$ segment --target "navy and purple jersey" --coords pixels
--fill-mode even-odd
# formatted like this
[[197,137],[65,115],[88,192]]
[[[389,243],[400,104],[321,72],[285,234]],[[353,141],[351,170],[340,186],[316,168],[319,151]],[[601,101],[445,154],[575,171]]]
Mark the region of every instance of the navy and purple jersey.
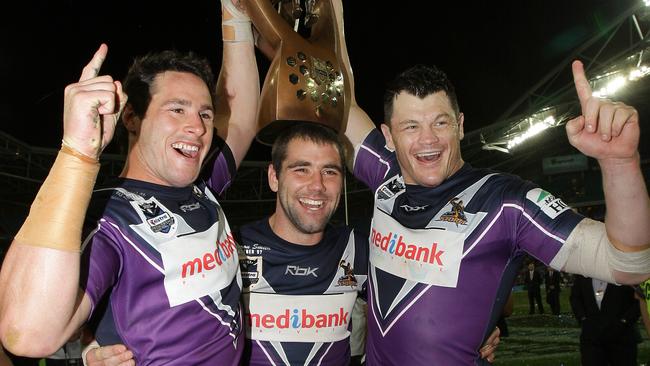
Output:
[[243,291],[246,333],[246,349],[244,357],[244,365],[348,365],[350,358],[349,340],[352,310],[358,293],[364,287],[367,275],[368,257],[367,238],[346,227],[327,226],[322,241],[313,246],[302,246],[285,241],[273,232],[267,218],[241,227],[240,235],[240,261],[244,287]]
[[[225,217],[211,190],[219,192],[229,184],[234,172],[235,163],[225,148],[216,160],[209,187],[203,183],[181,188],[170,187],[129,179],[121,179],[111,187],[95,190],[88,217],[97,212],[94,229],[86,239],[83,255],[81,285],[91,300],[94,316],[102,316],[95,336],[101,345],[121,343],[131,350],[138,365],[239,365],[243,350],[242,317],[240,306],[241,280],[236,245]],[[104,303],[106,308],[102,314],[98,306]]]
[[559,199],[531,183],[514,176],[471,167],[468,163],[437,187],[433,188],[405,184],[394,153],[387,150],[381,133],[374,129],[360,146],[355,159],[354,174],[372,189],[375,197],[373,219],[369,239],[370,245],[368,339],[366,350],[368,365],[472,365],[482,363],[478,350],[494,328],[526,252],[559,270],[567,259],[561,249],[567,237],[583,217],[575,213]]

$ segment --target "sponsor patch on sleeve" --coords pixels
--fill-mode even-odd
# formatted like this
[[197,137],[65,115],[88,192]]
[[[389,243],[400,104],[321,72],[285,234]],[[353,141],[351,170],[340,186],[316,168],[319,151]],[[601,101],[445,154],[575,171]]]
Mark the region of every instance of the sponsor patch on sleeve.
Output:
[[539,207],[546,215],[552,219],[556,218],[559,215],[563,212],[571,208],[559,198],[557,198],[550,193],[540,188],[535,188],[527,192],[526,197],[528,200],[532,202]]

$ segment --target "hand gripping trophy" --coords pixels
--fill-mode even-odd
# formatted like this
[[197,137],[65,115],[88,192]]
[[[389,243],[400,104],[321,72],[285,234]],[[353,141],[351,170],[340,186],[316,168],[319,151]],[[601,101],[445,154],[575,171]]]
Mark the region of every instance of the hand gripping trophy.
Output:
[[[344,37],[342,23],[339,26],[332,0],[289,0],[248,0],[247,7],[249,15],[256,29],[275,52],[263,86],[258,117],[258,141],[264,144],[272,144],[275,137],[281,129],[288,128],[294,123],[303,121],[319,123],[339,131],[344,131],[351,95],[351,89],[348,81],[348,71],[343,67],[340,37]],[[301,19],[304,27],[300,29]]]

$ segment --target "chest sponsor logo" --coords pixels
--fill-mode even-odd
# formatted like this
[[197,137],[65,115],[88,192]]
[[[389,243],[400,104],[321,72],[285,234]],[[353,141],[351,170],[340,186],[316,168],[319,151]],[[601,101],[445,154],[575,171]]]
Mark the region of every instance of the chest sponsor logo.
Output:
[[182,264],[181,269],[181,277],[184,278],[192,276],[199,275],[204,271],[210,271],[222,265],[232,257],[236,250],[236,247],[234,239],[232,235],[228,235],[226,239],[220,242],[217,242],[213,250],[212,248],[196,257]]
[[299,295],[301,296],[255,293],[244,294],[244,302],[248,320],[247,325],[247,336],[254,340],[293,342],[332,342],[344,339],[350,335],[348,330],[351,312],[357,295],[355,291],[341,294],[329,295]]
[[462,254],[464,234],[445,230],[427,229],[417,230],[405,228],[391,217],[379,210],[375,209],[370,238],[370,260],[373,265],[383,270],[405,279],[423,283],[447,287],[456,287]]
[[535,188],[527,192],[526,197],[528,200],[532,202],[539,207],[546,215],[552,219],[555,219],[559,215],[565,211],[571,208],[559,198],[557,198],[548,192],[539,188]]
[[176,306],[210,294],[216,293],[230,285],[233,279],[237,274],[239,268],[235,240],[226,225],[223,232],[218,233],[218,224],[215,223],[209,230],[202,232],[176,238],[162,244],[157,247],[161,254],[165,273],[164,285],[170,302],[170,306]]
[[443,213],[437,221],[441,221],[455,223],[456,226],[461,225],[467,225],[467,218],[465,214],[464,209],[463,201],[456,197],[449,201],[449,204],[453,207],[450,211]]
[[319,276],[315,273],[318,269],[318,267],[313,268],[309,267],[303,267],[291,265],[287,265],[285,272],[285,275],[302,276],[309,276],[317,277]]

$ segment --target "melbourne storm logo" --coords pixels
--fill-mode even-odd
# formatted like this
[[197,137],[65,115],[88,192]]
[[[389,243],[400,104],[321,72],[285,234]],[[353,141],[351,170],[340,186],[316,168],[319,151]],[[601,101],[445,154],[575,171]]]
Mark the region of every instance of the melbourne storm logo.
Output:
[[354,275],[354,271],[351,264],[345,261],[346,260],[341,260],[338,266],[344,270],[344,275],[338,279],[338,286],[348,286],[353,287],[357,285],[357,281]]
[[459,225],[467,225],[467,219],[464,212],[464,208],[463,201],[458,198],[459,197],[455,197],[449,201],[452,207],[451,211],[446,212],[441,215],[438,221],[442,221],[454,223],[458,226]]

